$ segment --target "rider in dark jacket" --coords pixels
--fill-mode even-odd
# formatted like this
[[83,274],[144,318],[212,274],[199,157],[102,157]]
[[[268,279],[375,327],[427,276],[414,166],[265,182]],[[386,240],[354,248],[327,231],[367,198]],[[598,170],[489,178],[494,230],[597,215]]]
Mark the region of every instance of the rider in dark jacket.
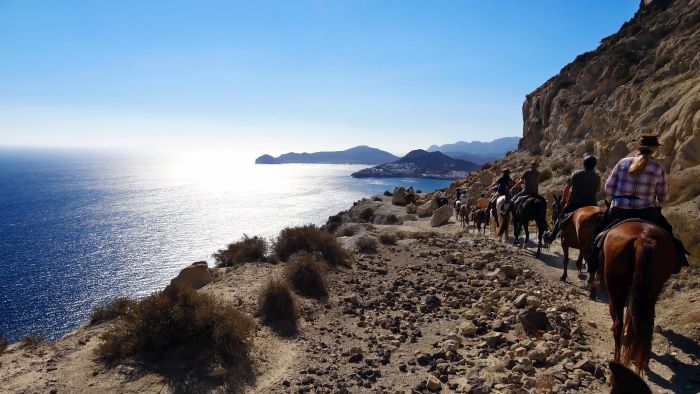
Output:
[[509,191],[513,183],[512,179],[510,177],[510,170],[507,168],[502,171],[502,174],[494,183],[487,187],[487,189],[496,188],[497,196],[505,195],[508,200],[510,198]]
[[545,240],[551,243],[556,237],[560,229],[561,221],[564,214],[571,213],[582,207],[597,205],[597,194],[600,188],[601,177],[595,171],[597,160],[595,156],[587,155],[583,160],[584,169],[574,172],[568,179],[564,188],[563,193],[562,204],[564,208],[560,216],[557,220],[552,231],[545,234]]

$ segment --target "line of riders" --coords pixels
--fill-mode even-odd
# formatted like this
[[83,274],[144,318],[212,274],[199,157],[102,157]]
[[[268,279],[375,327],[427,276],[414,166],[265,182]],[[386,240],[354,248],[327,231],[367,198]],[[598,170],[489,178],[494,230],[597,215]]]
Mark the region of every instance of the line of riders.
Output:
[[[658,204],[668,201],[669,197],[666,174],[662,165],[652,157],[656,150],[660,145],[657,136],[645,135],[637,143],[637,150],[634,156],[621,159],[615,166],[604,185],[604,192],[612,198],[610,202],[605,201],[609,208],[597,216],[593,239],[589,253],[585,256],[591,289],[591,298],[595,297],[592,280],[598,270],[601,248],[608,230],[625,221],[633,220],[651,223],[666,231],[674,241],[677,257],[675,273],[688,264],[687,257],[688,253],[681,241],[673,236],[673,228],[663,215]],[[561,198],[556,198],[553,216],[554,228],[543,234],[544,242],[549,245],[556,239],[557,235],[569,218],[579,209],[598,206],[597,196],[601,186],[601,178],[595,169],[598,160],[592,155],[586,155],[582,161],[583,168],[574,172],[567,180]],[[515,181],[511,178],[509,169],[504,169],[501,175],[494,183],[487,187],[486,191],[496,189],[489,202],[482,193],[476,204],[477,210],[495,205],[497,199],[503,195],[507,206],[502,216],[517,212],[520,206],[539,200],[538,205],[543,206],[546,214],[546,200],[539,193],[540,175],[537,162],[532,162],[529,169],[523,172],[519,180]],[[469,195],[458,190],[459,203],[468,205]]]

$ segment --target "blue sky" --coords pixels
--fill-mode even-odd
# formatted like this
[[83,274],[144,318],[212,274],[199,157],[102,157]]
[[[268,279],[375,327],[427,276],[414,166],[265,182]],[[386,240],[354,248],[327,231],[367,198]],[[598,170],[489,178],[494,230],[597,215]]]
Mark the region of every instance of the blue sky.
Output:
[[401,154],[413,148],[464,140],[484,140],[522,134],[521,108],[524,97],[581,53],[596,48],[600,39],[617,31],[635,12],[639,0],[457,1],[68,1],[0,0],[0,145],[142,147],[226,147],[258,153],[279,153],[294,150],[342,149],[364,143]]

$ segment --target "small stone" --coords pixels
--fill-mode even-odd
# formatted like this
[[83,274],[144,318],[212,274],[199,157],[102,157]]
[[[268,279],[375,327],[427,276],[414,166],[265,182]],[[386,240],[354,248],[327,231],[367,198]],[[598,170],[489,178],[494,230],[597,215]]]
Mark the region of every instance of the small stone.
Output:
[[425,383],[425,387],[429,390],[435,392],[440,391],[442,388],[442,382],[434,376],[430,375],[427,379]]
[[527,294],[524,293],[520,295],[514,300],[513,305],[518,308],[524,308],[528,303],[528,299]]
[[361,349],[356,347],[353,347],[350,351],[350,355],[348,358],[348,362],[352,363],[356,363],[360,362],[363,358],[363,354]]

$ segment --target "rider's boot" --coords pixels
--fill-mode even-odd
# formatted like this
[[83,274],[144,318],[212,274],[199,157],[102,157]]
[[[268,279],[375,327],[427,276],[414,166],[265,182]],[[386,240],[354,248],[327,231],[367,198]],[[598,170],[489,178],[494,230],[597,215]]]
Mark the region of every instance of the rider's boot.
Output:
[[562,217],[558,218],[553,227],[551,231],[546,231],[543,236],[544,239],[546,243],[551,244],[556,238],[560,229],[561,222],[561,218]]

